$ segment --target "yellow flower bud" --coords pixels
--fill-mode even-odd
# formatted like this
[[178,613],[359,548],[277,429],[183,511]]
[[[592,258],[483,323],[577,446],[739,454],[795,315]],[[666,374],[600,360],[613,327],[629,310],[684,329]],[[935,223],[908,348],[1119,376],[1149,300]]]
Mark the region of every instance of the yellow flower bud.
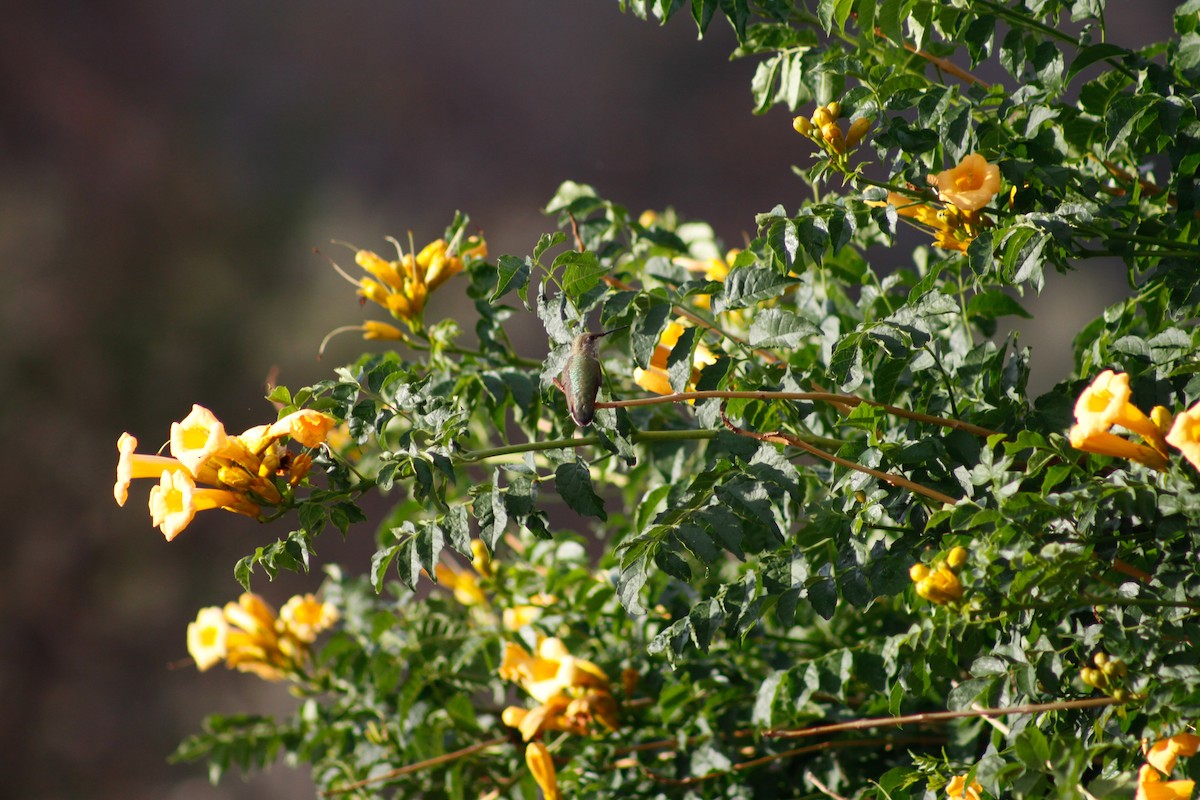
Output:
[[827,104],[825,108],[833,120],[841,117],[841,107],[840,102],[834,101]]
[[1163,406],[1155,406],[1150,413],[1150,419],[1164,436],[1170,431],[1174,420],[1174,415],[1170,410]]
[[922,563],[918,563],[911,566],[909,573],[911,580],[918,582],[928,577],[930,573],[929,567]]
[[374,320],[367,320],[362,326],[364,340],[378,339],[379,340],[398,340],[403,338],[403,334],[400,329],[388,323]]
[[947,556],[946,561],[947,566],[952,570],[957,571],[961,569],[966,563],[968,559],[968,553],[965,547],[957,546],[950,550]]
[[831,147],[835,152],[840,153],[845,151],[845,143],[842,131],[839,125],[835,122],[831,122],[821,127],[821,133],[822,137]]
[[931,571],[923,578],[916,582],[915,591],[921,597],[936,604],[943,605],[961,600],[963,596],[963,586],[954,572],[943,566]]
[[817,109],[812,116],[811,120],[813,127],[820,129],[832,122],[833,122],[833,118],[825,107]]
[[847,147],[853,147],[860,143],[871,126],[871,120],[866,117],[859,117],[851,122],[849,129],[846,136],[846,143]]
[[561,800],[561,795],[558,789],[555,769],[552,758],[545,744],[539,741],[528,743],[525,753],[526,764],[538,785],[542,790],[545,800]]
[[794,118],[793,123],[794,130],[799,133],[806,136],[811,136],[814,129],[813,123],[806,117],[801,115]]

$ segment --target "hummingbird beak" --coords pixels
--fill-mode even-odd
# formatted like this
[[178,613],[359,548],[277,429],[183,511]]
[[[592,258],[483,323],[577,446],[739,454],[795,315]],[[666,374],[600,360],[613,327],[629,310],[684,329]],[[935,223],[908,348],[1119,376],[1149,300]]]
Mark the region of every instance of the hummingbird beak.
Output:
[[595,335],[598,337],[606,336],[612,333],[618,332],[625,329],[630,327],[630,323],[625,325],[603,331]]

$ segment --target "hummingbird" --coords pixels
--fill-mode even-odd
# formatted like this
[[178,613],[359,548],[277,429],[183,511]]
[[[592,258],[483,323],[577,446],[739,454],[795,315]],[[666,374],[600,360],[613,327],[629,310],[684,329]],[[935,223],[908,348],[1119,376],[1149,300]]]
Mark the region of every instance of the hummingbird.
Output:
[[577,336],[572,343],[571,352],[563,371],[560,386],[566,398],[569,413],[577,426],[586,427],[592,422],[595,412],[595,404],[601,381],[601,368],[598,358],[598,340],[606,335],[630,327],[627,325],[597,333],[586,332]]

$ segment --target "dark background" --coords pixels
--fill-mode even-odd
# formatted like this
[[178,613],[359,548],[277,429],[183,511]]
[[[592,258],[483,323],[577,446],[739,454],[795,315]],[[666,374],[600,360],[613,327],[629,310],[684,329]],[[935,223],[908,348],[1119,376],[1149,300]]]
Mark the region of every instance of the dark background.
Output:
[[[266,775],[208,786],[203,765],[168,767],[165,758],[208,712],[289,711],[294,704],[283,688],[219,668],[199,675],[188,661],[183,633],[199,607],[236,598],[233,561],[288,530],[217,513],[201,515],[177,541],[166,544],[145,513],[148,482],[137,483],[124,510],[111,501],[116,438],[128,429],[152,452],[194,402],[211,407],[232,431],[274,419],[262,389],[269,372],[293,388],[320,379],[363,347],[353,335],[335,340],[322,363],[314,355],[327,330],[366,318],[353,293],[311,249],[335,237],[384,251],[386,234],[428,242],[462,208],[487,235],[493,254],[526,254],[551,223],[538,212],[563,178],[587,182],[633,211],[673,204],[687,218],[709,220],[729,246],[753,233],[753,215],[776,204],[797,208],[807,191],[789,169],[810,155],[782,108],[760,118],[750,115],[752,62],[727,62],[734,39],[722,22],[701,42],[685,17],[664,28],[619,14],[616,1],[315,2],[33,2],[6,2],[0,26],[0,424],[8,446],[3,491],[7,551],[0,567],[0,761],[4,774],[0,797],[200,800],[312,796],[308,772],[279,766]],[[1051,276],[1052,304],[1029,303],[1046,318],[1022,325],[1043,388],[1063,374],[1072,331],[1120,292],[1120,269],[1090,264],[1071,280]],[[1131,44],[1169,36],[1170,3],[1112,3],[1112,27]],[[373,530],[364,524],[343,544],[335,533],[319,540],[318,562],[342,561],[351,572],[367,569]],[[256,588],[275,603],[320,584],[319,567],[310,575],[258,581]],[[440,293],[430,318],[453,312],[463,283],[450,283]]]

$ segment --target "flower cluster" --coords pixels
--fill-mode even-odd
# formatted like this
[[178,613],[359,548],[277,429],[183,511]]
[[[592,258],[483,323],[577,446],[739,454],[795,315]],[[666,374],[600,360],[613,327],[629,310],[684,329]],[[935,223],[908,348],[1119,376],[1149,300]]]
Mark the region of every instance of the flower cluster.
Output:
[[[128,498],[128,487],[133,478],[159,478],[159,484],[151,489],[149,504],[152,521],[170,542],[191,522],[198,510],[222,508],[258,519],[263,505],[278,505],[284,501],[284,491],[291,491],[307,474],[313,461],[308,454],[291,454],[281,440],[288,438],[305,447],[319,447],[336,421],[328,415],[305,409],[289,414],[272,424],[256,426],[239,435],[228,436],[222,423],[207,409],[196,404],[186,418],[171,425],[170,457],[135,453],[139,441],[126,431],[117,441],[119,456],[114,487],[114,500],[122,507]],[[198,488],[197,483],[206,484],[209,488]]]
[[977,212],[991,202],[1000,189],[1001,183],[998,165],[990,163],[982,156],[975,152],[966,156],[953,168],[941,171],[928,179],[929,183],[937,189],[941,201],[966,213],[971,214]]
[[[675,346],[685,330],[685,326],[679,322],[671,322],[665,328],[651,357],[648,369],[634,368],[634,382],[642,388],[659,395],[666,395],[674,392],[670,384],[667,368],[668,361]],[[697,344],[692,357],[692,373],[687,388],[693,391],[701,370],[717,361],[716,355],[701,342]]]
[[1109,695],[1119,702],[1127,702],[1135,697],[1129,690],[1120,685],[1128,673],[1128,666],[1122,659],[1110,657],[1107,653],[1101,651],[1096,653],[1093,658],[1094,667],[1085,667],[1080,670],[1080,678],[1083,683]]
[[[1084,451],[1134,460],[1157,470],[1165,470],[1168,465],[1167,443],[1180,448],[1193,464],[1197,463],[1188,453],[1197,441],[1189,432],[1195,424],[1187,421],[1195,411],[1196,419],[1200,419],[1200,405],[1182,414],[1164,438],[1170,414],[1164,409],[1155,409],[1150,418],[1130,402],[1131,392],[1128,374],[1105,370],[1079,395],[1074,410],[1075,422],[1068,434],[1071,446]],[[1137,435],[1145,444],[1140,444],[1111,432],[1112,426],[1119,426]]]
[[[438,585],[452,592],[456,601],[465,606],[488,609],[490,604],[481,581],[495,577],[498,565],[491,557],[482,541],[476,539],[471,541],[473,571],[458,569],[441,562],[435,565],[435,575]],[[552,594],[540,593],[529,598],[528,603],[503,608],[501,620],[505,630],[516,631],[538,619],[546,608],[557,602],[557,598]]]
[[227,667],[253,673],[267,680],[276,681],[301,669],[318,634],[333,625],[340,618],[337,610],[329,603],[320,601],[311,594],[292,596],[277,614],[260,596],[244,592],[236,603],[231,602],[222,607],[208,607],[200,610],[195,621],[189,624],[187,631],[187,649],[201,672],[223,660]]
[[981,800],[982,794],[982,785],[977,781],[973,780],[968,784],[966,775],[960,775],[952,778],[946,786],[947,797],[953,800]]
[[935,206],[896,192],[889,192],[886,202],[868,201],[868,205],[879,207],[890,205],[895,207],[897,214],[913,220],[933,235],[935,246],[948,250],[965,251],[981,230],[990,223],[980,212],[998,193],[1001,185],[999,167],[976,153],[965,157],[957,166],[929,177],[929,183],[937,188],[942,206]]
[[910,569],[910,578],[914,582],[916,593],[922,598],[939,605],[958,602],[962,599],[964,590],[958,575],[966,564],[968,553],[964,547],[956,546],[950,550],[944,560],[935,560],[932,566],[921,563],[914,564]]
[[845,133],[837,121],[841,114],[841,104],[835,101],[816,109],[811,118],[803,116],[796,116],[793,121],[794,130],[808,138],[831,154],[841,156],[858,145],[870,128],[872,122],[866,117],[859,117],[852,120]]
[[[440,238],[428,244],[419,252],[405,254],[396,240],[392,239],[399,258],[389,261],[370,250],[355,248],[355,262],[371,277],[353,278],[334,265],[341,275],[357,287],[357,294],[383,307],[395,318],[403,321],[414,331],[423,326],[423,313],[429,295],[449,279],[465,269],[464,259],[487,258],[487,245],[480,237],[468,237],[465,249],[460,250],[457,236],[451,244]],[[361,326],[366,339],[401,339],[403,333],[394,326],[380,322],[369,322]]]
[[1194,781],[1190,779],[1164,781],[1163,776],[1170,776],[1175,767],[1178,756],[1194,756],[1200,747],[1200,736],[1188,733],[1181,733],[1155,743],[1148,747],[1143,743],[1147,763],[1140,768],[1138,774],[1136,800],[1190,800],[1194,790]]
[[541,705],[533,710],[511,705],[502,712],[503,723],[518,730],[527,743],[526,758],[528,766],[547,798],[558,795],[556,774],[547,749],[538,739],[544,730],[556,730],[587,736],[597,721],[609,731],[618,728],[618,704],[612,693],[607,675],[594,663],[571,655],[559,638],[542,638],[534,655],[517,643],[506,642],[499,674],[501,678],[516,682]]

